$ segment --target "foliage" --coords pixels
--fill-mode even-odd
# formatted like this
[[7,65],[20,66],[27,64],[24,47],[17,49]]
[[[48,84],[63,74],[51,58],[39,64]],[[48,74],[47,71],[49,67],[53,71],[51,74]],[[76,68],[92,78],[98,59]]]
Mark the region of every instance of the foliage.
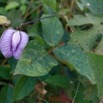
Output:
[[[103,95],[103,35],[103,0],[0,0],[0,30],[1,36],[3,31],[10,27],[12,27],[17,30],[23,31],[27,33],[29,37],[29,41],[27,46],[23,51],[22,55],[19,60],[14,59],[13,57],[9,58],[5,58],[0,52],[0,103],[98,103],[102,103]],[[45,18],[36,22],[32,21],[38,18]]]

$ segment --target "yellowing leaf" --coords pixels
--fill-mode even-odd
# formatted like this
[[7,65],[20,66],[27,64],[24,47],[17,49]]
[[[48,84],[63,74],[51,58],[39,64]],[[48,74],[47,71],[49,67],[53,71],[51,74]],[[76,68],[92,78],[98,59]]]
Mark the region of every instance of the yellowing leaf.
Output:
[[7,24],[5,25],[9,25],[10,24],[10,20],[7,19],[7,17],[0,15],[0,25]]

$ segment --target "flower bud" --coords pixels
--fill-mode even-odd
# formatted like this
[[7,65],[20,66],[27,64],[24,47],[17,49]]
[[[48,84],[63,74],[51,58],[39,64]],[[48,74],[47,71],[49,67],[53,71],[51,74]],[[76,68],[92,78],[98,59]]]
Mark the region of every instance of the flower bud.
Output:
[[10,28],[5,31],[3,33],[0,40],[0,48],[3,55],[7,58],[12,57],[12,55],[15,59],[19,59],[21,55],[23,50],[27,44],[29,39],[28,35],[24,32],[23,31],[15,30],[11,28]]
[[7,17],[0,15],[0,25],[3,25],[8,26],[10,24],[10,20],[7,19]]

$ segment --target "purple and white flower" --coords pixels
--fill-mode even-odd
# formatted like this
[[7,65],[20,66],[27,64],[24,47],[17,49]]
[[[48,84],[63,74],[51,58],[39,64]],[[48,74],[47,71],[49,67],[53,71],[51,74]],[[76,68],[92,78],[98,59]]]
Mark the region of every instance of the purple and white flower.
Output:
[[15,59],[19,59],[21,55],[23,50],[27,44],[29,39],[28,35],[24,32],[23,31],[15,30],[11,28],[10,28],[6,30],[5,30],[2,35],[0,41],[0,48],[3,55],[7,58],[12,57],[12,55]]

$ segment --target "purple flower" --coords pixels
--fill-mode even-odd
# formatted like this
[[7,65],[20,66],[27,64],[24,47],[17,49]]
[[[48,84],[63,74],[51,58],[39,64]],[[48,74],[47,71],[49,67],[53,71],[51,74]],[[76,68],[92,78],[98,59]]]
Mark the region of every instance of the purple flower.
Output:
[[28,39],[29,39],[27,34],[24,32],[17,30],[15,30],[11,28],[10,28],[5,31],[3,33],[0,40],[0,48],[3,55],[7,58],[11,57],[12,55],[15,59],[19,59],[21,55],[23,50],[27,44],[28,43]]

